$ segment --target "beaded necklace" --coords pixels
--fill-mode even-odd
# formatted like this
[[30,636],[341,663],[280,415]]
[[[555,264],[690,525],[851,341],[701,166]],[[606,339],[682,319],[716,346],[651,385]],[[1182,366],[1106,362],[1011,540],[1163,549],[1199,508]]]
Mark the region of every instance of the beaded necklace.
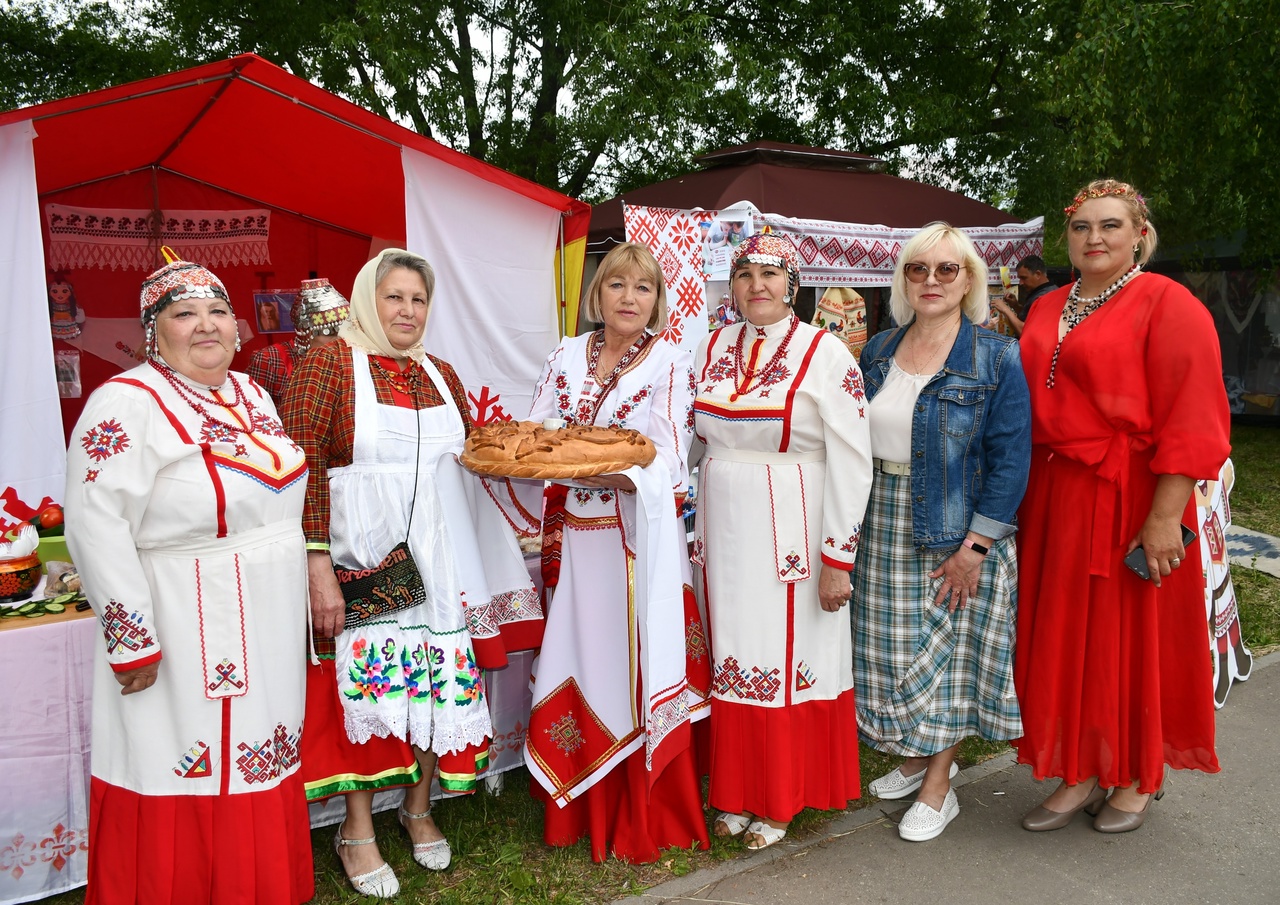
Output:
[[[645,333],[626,351],[606,378],[601,380],[598,374],[599,357],[604,345],[604,330],[594,332],[588,351],[588,372],[582,394],[585,398],[580,402],[576,423],[585,424],[594,424],[605,399],[625,371],[648,346],[654,338],[654,334]],[[598,392],[593,392],[593,383],[599,386]]]
[[418,392],[420,385],[420,379],[423,372],[421,368],[410,367],[402,371],[397,371],[387,367],[371,355],[369,359],[370,364],[379,371],[393,388],[403,395],[411,398],[416,406],[418,401]]
[[1095,297],[1085,298],[1080,297],[1081,280],[1077,280],[1070,291],[1067,301],[1067,306],[1064,310],[1066,329],[1058,340],[1052,356],[1050,371],[1046,381],[1046,387],[1052,389],[1055,384],[1056,366],[1063,343],[1067,335],[1086,318],[1114,296],[1141,271],[1140,265],[1134,264],[1126,273]]
[[736,372],[741,375],[742,380],[735,380],[735,392],[730,395],[730,401],[735,401],[745,392],[745,388],[758,377],[770,375],[784,358],[791,340],[799,327],[799,318],[792,313],[788,330],[774,354],[762,368],[750,369],[745,362],[744,353],[745,335],[753,325],[749,322],[745,323],[736,340],[734,354]]
[[[229,402],[203,395],[182,381],[171,367],[152,359],[148,361],[174,389],[188,406],[207,421],[212,421],[235,433],[252,434],[255,424],[254,414],[255,408],[244,393],[240,385],[233,375],[227,374],[234,392],[234,398]],[[232,423],[213,416],[205,406],[207,405],[229,409],[242,404],[246,413],[247,428],[238,423]]]

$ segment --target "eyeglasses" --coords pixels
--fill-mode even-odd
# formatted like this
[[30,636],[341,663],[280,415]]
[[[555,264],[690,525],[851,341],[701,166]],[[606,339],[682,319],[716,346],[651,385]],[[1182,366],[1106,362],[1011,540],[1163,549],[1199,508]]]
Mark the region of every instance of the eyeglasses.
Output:
[[940,283],[948,284],[955,281],[963,268],[962,264],[952,263],[942,263],[935,268],[931,269],[920,263],[906,263],[904,267],[904,274],[909,281],[915,283],[924,283],[932,273]]

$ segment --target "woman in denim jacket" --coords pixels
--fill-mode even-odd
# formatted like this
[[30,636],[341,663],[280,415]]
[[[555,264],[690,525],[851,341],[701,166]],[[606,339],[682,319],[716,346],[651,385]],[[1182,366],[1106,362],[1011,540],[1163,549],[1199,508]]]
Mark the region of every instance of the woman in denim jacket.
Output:
[[1022,732],[1012,673],[1016,617],[1015,515],[1027,483],[1031,437],[1029,396],[1016,341],[976,326],[988,320],[987,269],[966,234],[944,223],[934,223],[910,239],[899,257],[890,300],[895,321],[907,325],[875,335],[862,352],[875,470],[874,481],[853,578],[855,683],[860,737],[874,748],[908,758],[900,767],[870,783],[870,793],[889,800],[920,792],[898,827],[900,836],[912,842],[936,838],[960,811],[950,784],[958,742],[972,735],[1008,741]]

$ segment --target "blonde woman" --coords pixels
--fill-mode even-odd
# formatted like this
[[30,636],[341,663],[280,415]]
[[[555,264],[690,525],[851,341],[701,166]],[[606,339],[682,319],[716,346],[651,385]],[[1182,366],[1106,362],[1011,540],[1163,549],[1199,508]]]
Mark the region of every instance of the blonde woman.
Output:
[[1014,517],[1026,486],[1030,436],[1028,393],[1016,341],[978,327],[988,319],[987,268],[965,233],[945,223],[934,223],[908,241],[897,261],[891,297],[892,313],[901,327],[875,335],[863,351],[875,477],[853,581],[854,660],[860,736],[871,747],[908,758],[902,765],[871,783],[868,791],[881,798],[896,799],[919,793],[897,828],[903,840],[922,842],[937,837],[960,811],[951,783],[957,744],[969,735],[1008,741],[1022,730],[1012,676],[1017,584]]

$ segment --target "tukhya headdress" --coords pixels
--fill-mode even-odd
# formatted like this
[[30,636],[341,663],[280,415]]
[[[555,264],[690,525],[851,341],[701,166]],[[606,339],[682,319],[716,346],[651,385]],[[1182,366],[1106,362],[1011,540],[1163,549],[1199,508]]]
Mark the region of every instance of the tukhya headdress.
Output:
[[[146,335],[146,350],[148,355],[153,357],[157,354],[155,334],[155,321],[160,312],[172,302],[194,298],[221,298],[231,305],[227,290],[219,278],[206,268],[198,264],[178,259],[175,252],[167,246],[162,246],[161,251],[168,263],[154,272],[143,281],[140,300],[140,316]],[[237,351],[239,347],[239,339],[237,335]]]
[[307,350],[311,340],[316,334],[336,336],[340,325],[349,317],[350,305],[347,299],[333,287],[326,278],[303,280],[292,314],[295,330],[295,357],[301,357]]
[[737,246],[732,257],[730,271],[731,275],[743,262],[776,266],[784,269],[788,277],[787,304],[793,304],[798,294],[800,282],[800,266],[798,254],[793,243],[788,237],[770,232],[762,232],[746,239]]

